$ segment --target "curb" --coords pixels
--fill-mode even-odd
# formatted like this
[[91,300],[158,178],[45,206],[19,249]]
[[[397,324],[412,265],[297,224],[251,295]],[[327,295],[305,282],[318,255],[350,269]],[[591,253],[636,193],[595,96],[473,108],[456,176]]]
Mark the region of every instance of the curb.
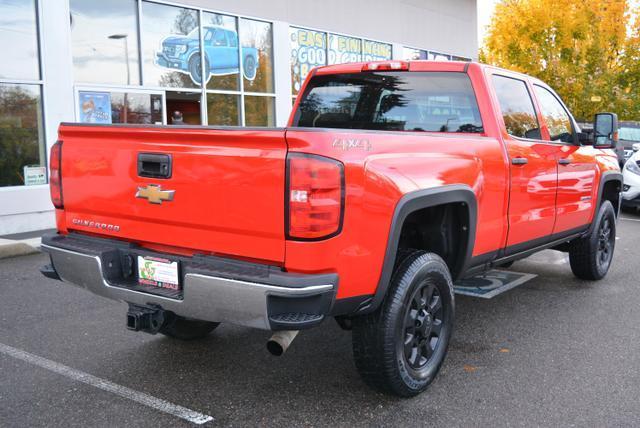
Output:
[[40,238],[31,239],[20,241],[16,241],[4,239],[0,239],[0,259],[23,256],[38,253],[40,252]]

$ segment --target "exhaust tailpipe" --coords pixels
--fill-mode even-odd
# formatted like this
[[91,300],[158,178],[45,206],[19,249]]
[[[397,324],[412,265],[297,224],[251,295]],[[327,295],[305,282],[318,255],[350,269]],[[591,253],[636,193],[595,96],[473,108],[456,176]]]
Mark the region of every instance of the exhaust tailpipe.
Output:
[[276,356],[280,356],[284,354],[288,348],[299,332],[299,330],[285,330],[281,331],[278,331],[274,333],[267,343],[267,349],[272,355]]

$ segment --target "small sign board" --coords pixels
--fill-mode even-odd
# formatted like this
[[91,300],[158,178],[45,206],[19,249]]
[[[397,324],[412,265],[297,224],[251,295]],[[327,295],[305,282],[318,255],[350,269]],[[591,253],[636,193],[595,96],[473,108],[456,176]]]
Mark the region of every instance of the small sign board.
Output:
[[46,175],[46,166],[23,166],[23,172],[24,182],[25,186],[41,185],[46,184],[47,180]]

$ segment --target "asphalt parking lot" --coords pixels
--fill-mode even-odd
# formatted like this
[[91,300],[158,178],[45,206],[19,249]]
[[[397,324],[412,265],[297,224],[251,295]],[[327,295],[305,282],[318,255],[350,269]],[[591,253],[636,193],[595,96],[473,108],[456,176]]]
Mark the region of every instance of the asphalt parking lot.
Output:
[[0,426],[127,426],[191,425],[185,420],[141,402],[152,397],[214,418],[205,426],[354,426],[404,425],[505,426],[639,426],[640,414],[640,215],[625,213],[618,224],[618,240],[612,269],[605,280],[593,284],[574,279],[564,255],[550,250],[514,264],[511,270],[538,274],[534,280],[489,300],[457,296],[457,330],[441,373],[427,393],[405,400],[384,396],[365,387],[352,362],[351,337],[331,320],[316,329],[301,333],[284,357],[273,357],[265,351],[266,332],[223,325],[204,341],[184,343],[160,336],[129,332],[125,327],[126,305],[98,298],[82,290],[42,277],[37,269],[47,261],[43,254],[0,260]]

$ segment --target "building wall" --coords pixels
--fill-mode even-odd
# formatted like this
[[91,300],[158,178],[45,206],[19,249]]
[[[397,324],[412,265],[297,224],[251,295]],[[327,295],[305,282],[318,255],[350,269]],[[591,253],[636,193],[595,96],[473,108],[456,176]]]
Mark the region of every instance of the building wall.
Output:
[[[157,0],[163,4],[194,7],[209,11],[242,16],[271,22],[273,43],[273,90],[266,95],[274,100],[275,119],[272,124],[285,126],[292,104],[292,52],[290,27],[299,27],[387,43],[392,47],[391,55],[395,59],[403,59],[408,55],[405,48],[422,49],[411,54],[413,58],[423,58],[429,50],[472,59],[477,59],[476,0],[406,0],[394,1],[372,0],[325,0],[321,2],[282,0],[245,0],[241,1],[217,0]],[[72,45],[72,31],[69,24],[70,0],[31,0],[37,5],[40,78],[23,79],[15,76],[4,78],[0,66],[0,85],[26,84],[40,91],[41,117],[42,127],[40,133],[40,166],[48,165],[47,154],[57,138],[57,129],[60,122],[79,121],[79,93],[85,90],[97,90],[147,94],[153,91],[162,95],[163,103],[166,99],[165,88],[147,84],[89,85],[79,82],[74,72]],[[54,227],[54,217],[47,184],[0,186],[0,235]],[[202,101],[202,124],[207,120],[207,91],[196,90],[194,95]],[[167,123],[167,108],[164,104],[162,122]],[[130,49],[138,49],[133,43]]]
[[476,0],[325,0],[316,2],[293,0],[246,0],[238,1],[218,0],[187,0],[182,3],[200,7],[257,17],[287,22],[293,25],[359,36],[424,49],[431,49],[469,58],[477,59],[478,45]]

